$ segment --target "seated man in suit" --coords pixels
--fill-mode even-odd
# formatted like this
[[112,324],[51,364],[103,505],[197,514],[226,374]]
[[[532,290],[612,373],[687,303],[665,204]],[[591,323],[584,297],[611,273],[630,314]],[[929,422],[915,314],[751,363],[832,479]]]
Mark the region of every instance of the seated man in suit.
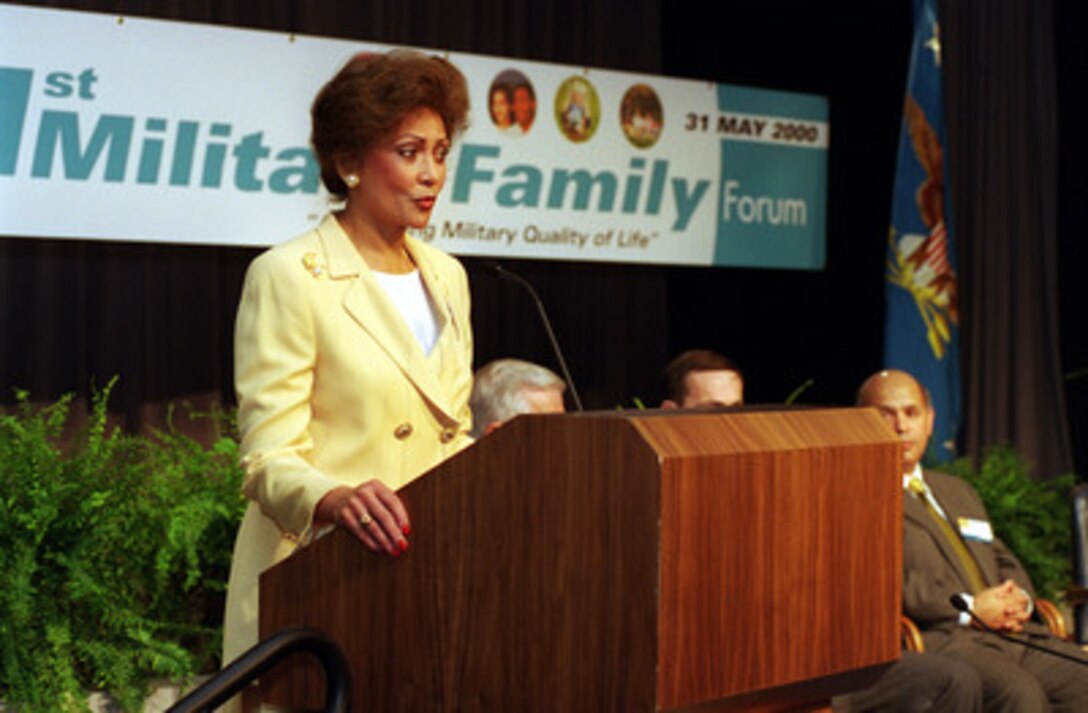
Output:
[[567,385],[556,374],[544,367],[518,359],[501,359],[490,362],[476,372],[470,402],[473,419],[472,436],[479,438],[490,433],[514,416],[529,413],[561,413],[565,411],[563,397]]
[[880,371],[865,381],[858,392],[858,405],[878,408],[902,441],[904,485],[903,610],[921,629],[927,652],[937,652],[969,664],[982,680],[985,710],[1032,711],[1061,710],[1088,710],[1088,670],[1078,664],[1004,640],[977,627],[949,602],[952,595],[961,595],[976,616],[992,628],[1085,659],[1077,647],[1053,638],[1042,625],[1031,620],[1034,594],[1030,580],[1015,556],[993,533],[986,511],[976,491],[964,480],[920,467],[933,426],[934,413],[926,392],[911,375],[900,371]]
[[702,349],[692,349],[684,352],[671,361],[665,368],[663,376],[665,398],[660,407],[665,409],[734,406],[743,404],[743,378],[739,368],[732,360],[715,352]]

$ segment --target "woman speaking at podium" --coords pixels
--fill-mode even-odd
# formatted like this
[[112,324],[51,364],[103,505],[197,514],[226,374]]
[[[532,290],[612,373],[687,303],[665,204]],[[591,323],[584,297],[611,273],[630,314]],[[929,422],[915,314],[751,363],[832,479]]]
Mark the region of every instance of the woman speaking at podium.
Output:
[[400,50],[356,56],[319,91],[312,107],[312,143],[326,188],[343,206],[325,217],[317,228],[261,254],[248,268],[236,321],[235,368],[245,494],[250,502],[237,536],[227,598],[224,635],[224,664],[257,642],[258,575],[326,527],[345,527],[369,549],[398,557],[409,547],[410,519],[395,491],[469,443],[472,348],[467,279],[457,260],[407,235],[407,228],[425,228],[444,182],[451,141],[466,125],[469,100],[465,78],[445,59]]

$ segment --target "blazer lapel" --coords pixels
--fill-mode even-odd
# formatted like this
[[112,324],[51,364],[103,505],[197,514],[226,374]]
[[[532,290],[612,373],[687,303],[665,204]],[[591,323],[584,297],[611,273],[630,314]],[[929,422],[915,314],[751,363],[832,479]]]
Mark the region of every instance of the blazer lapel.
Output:
[[[397,309],[390,300],[334,216],[330,215],[322,223],[318,230],[325,251],[330,280],[351,280],[346,288],[342,300],[343,307],[360,327],[369,333],[426,400],[449,421],[454,421],[447,394],[441,386],[433,369],[429,366],[420,346]],[[439,307],[441,329],[447,319]]]

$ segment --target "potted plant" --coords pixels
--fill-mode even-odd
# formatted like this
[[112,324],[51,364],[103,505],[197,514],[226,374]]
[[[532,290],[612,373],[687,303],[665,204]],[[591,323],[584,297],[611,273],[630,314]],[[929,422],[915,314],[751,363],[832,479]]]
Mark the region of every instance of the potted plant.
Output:
[[989,514],[994,532],[1017,556],[1030,576],[1039,595],[1057,601],[1063,599],[1067,587],[1072,581],[1072,548],[1070,491],[1077,479],[1070,473],[1048,480],[1034,480],[1030,474],[1030,467],[1013,448],[1005,446],[988,449],[976,463],[970,457],[940,466],[941,470],[960,476],[973,485],[980,495]]
[[208,448],[170,429],[147,436],[131,435],[107,427],[107,400],[115,379],[93,395],[85,426],[75,438],[63,438],[73,402],[71,395],[43,408],[32,407],[26,392],[18,392],[16,406],[0,416],[0,628],[0,700],[19,710],[85,710],[88,689],[107,690],[126,710],[139,710],[154,678],[183,679],[215,666],[219,649],[222,600],[234,534],[244,508],[235,439],[224,435]]

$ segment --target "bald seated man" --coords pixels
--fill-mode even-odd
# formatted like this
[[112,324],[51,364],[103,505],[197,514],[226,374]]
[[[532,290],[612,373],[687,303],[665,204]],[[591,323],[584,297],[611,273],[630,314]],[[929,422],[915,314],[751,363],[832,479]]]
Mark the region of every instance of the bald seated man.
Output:
[[664,409],[687,408],[706,408],[743,405],[743,383],[741,371],[734,362],[721,354],[706,349],[696,349],[683,352],[667,365],[663,375],[665,398],[660,407]]
[[490,362],[476,372],[470,402],[473,418],[472,436],[479,438],[492,432],[508,420],[520,414],[537,413],[561,413],[565,411],[563,396],[566,388],[565,382],[549,369],[529,362],[516,359],[501,359]]
[[903,610],[921,629],[926,650],[966,663],[980,676],[986,711],[1088,711],[1088,670],[1084,666],[1004,640],[973,625],[968,614],[959,612],[950,602],[952,595],[960,595],[978,617],[996,630],[1086,660],[1085,655],[1075,645],[1053,638],[1042,624],[1032,620],[1034,593],[1031,581],[1015,555],[994,534],[989,517],[977,492],[963,479],[920,467],[933,427],[935,413],[927,393],[911,374],[888,369],[870,376],[859,389],[857,405],[877,408],[902,442],[904,536],[903,545]]

